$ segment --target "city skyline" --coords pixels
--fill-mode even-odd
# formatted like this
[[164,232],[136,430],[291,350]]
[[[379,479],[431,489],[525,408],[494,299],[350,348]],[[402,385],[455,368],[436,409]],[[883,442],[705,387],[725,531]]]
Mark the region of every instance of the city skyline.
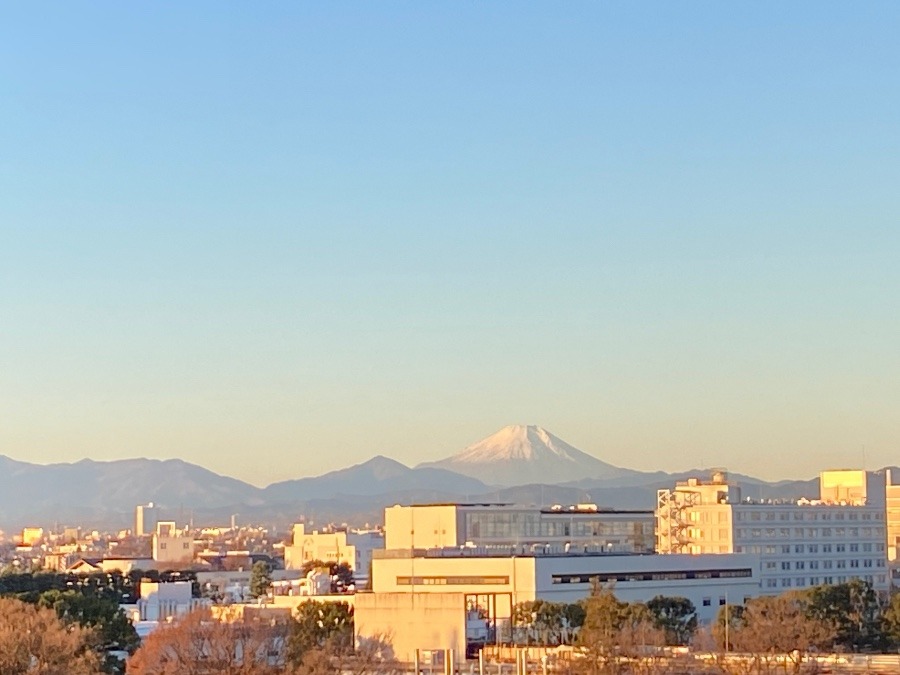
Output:
[[900,286],[897,179],[900,175],[896,80],[900,49],[892,32],[900,7],[874,2],[863,11],[836,3],[761,6],[572,6],[567,14],[541,6],[268,6],[124,6],[6,7],[0,43],[0,148],[0,455],[42,464],[132,457],[179,458],[258,485],[340,469],[382,453],[410,466],[447,456],[509,424],[539,424],[599,459],[632,469],[673,471],[717,465],[762,478],[811,478],[828,467],[896,465],[900,410],[900,322],[892,302]]

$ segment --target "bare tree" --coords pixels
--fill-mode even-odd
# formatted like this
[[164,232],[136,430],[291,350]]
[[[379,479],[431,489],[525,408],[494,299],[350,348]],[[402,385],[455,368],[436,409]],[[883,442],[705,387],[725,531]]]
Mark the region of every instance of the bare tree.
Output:
[[195,611],[159,628],[150,634],[127,664],[127,675],[265,675],[282,671],[286,630],[283,624],[244,620],[238,616],[213,618],[206,609]]
[[770,673],[779,671],[799,673],[811,652],[817,651],[833,641],[835,632],[833,625],[810,616],[807,595],[796,592],[773,597],[758,597],[747,602],[738,622],[730,626],[731,634],[730,642],[737,651],[746,653],[753,666],[752,673]]
[[96,675],[101,672],[99,661],[90,648],[93,633],[76,625],[66,626],[52,609],[39,607],[10,598],[0,598],[0,672],[4,675],[23,675],[37,673],[44,675]]

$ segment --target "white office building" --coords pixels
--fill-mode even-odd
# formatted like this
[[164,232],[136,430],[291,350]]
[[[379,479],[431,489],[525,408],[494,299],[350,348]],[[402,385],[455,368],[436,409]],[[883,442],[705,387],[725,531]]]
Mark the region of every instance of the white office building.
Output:
[[868,581],[879,592],[886,594],[890,588],[886,551],[884,484],[867,496],[865,472],[841,471],[821,473],[822,499],[791,502],[742,502],[739,487],[729,484],[724,473],[715,474],[710,482],[693,479],[678,483],[673,490],[659,490],[656,513],[657,551],[661,553],[700,554],[747,553],[759,555],[761,591],[766,594],[778,594],[787,590],[845,582],[856,577]]
[[481,617],[494,633],[489,640],[510,641],[512,609],[518,604],[539,599],[556,602],[574,603],[589,596],[595,582],[611,589],[620,601],[645,602],[658,595],[685,597],[692,601],[702,622],[712,621],[724,604],[741,603],[760,594],[758,555],[681,555],[551,554],[501,555],[497,549],[435,549],[428,551],[389,550],[377,552],[373,564],[372,593],[357,593],[355,600],[355,621],[359,639],[391,634],[396,657],[412,662],[414,649],[452,649],[464,655],[467,641],[473,641],[471,616]]

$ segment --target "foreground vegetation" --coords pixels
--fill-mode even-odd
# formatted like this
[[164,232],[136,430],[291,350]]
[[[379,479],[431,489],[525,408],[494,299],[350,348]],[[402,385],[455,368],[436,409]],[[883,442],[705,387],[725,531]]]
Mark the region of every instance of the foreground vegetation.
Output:
[[[353,611],[346,603],[303,603],[293,618],[273,621],[240,614],[213,617],[210,610],[197,611],[158,628],[140,646],[132,624],[118,607],[134,597],[135,577],[111,574],[72,577],[56,574],[0,575],[0,674],[15,675],[38,672],[47,675],[90,675],[123,672],[124,664],[115,655],[131,655],[126,666],[128,675],[163,675],[179,673],[216,673],[220,675],[311,675],[350,671],[360,674],[394,670],[389,640],[379,638],[354,646]],[[527,645],[571,645],[570,658],[554,665],[562,671],[589,675],[692,672],[740,674],[817,672],[817,657],[825,654],[890,652],[900,649],[900,594],[883,604],[868,583],[857,581],[749,600],[745,605],[722,606],[712,626],[698,625],[696,608],[684,598],[658,596],[646,603],[619,602],[610,588],[595,587],[590,597],[578,603],[526,602],[514,607],[514,642]],[[256,594],[263,594],[269,575],[261,567],[255,577]]]

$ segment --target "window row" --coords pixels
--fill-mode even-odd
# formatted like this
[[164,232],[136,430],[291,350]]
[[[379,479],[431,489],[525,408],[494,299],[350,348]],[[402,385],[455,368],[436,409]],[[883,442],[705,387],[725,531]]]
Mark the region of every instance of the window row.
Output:
[[877,511],[867,511],[847,513],[843,511],[833,512],[827,510],[820,510],[805,508],[800,510],[786,511],[736,510],[735,520],[740,521],[760,522],[767,521],[833,521],[875,521],[882,520],[882,514]]

